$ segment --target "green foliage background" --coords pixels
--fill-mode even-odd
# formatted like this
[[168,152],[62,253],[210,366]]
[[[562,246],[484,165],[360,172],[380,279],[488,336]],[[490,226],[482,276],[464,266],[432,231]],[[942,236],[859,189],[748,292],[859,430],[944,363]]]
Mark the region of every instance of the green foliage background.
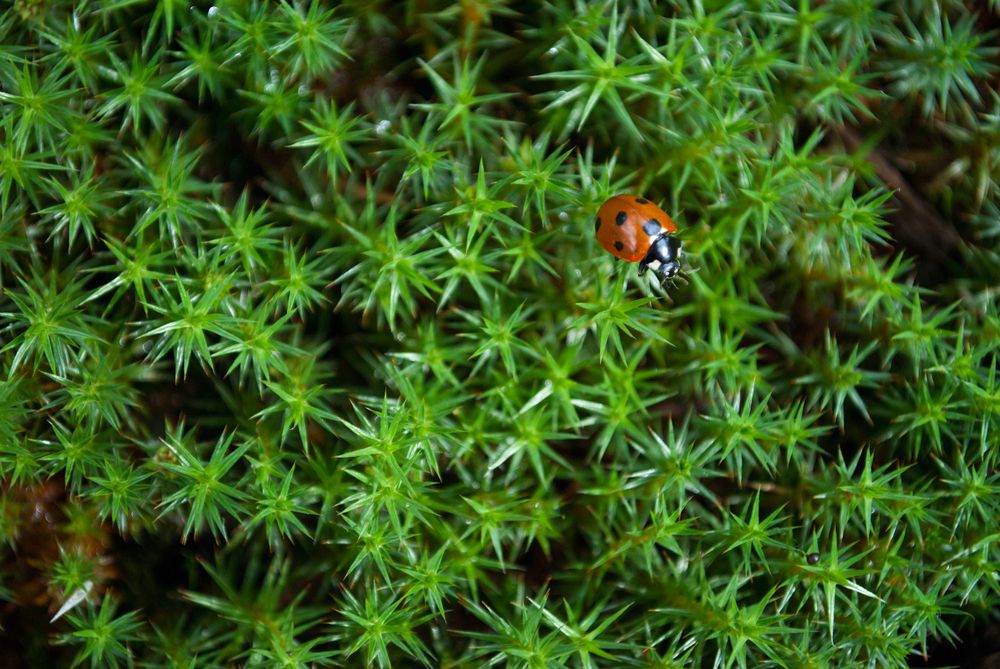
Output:
[[[996,617],[1000,591],[997,340],[1000,335],[1000,108],[996,3],[949,0],[655,0],[245,2],[16,0],[0,13],[0,360],[0,522],[5,665],[21,666],[881,667],[944,664],[959,656],[935,650],[976,636]],[[601,250],[593,238],[593,216],[603,199],[627,191],[659,201],[680,226],[689,283],[661,287]]]

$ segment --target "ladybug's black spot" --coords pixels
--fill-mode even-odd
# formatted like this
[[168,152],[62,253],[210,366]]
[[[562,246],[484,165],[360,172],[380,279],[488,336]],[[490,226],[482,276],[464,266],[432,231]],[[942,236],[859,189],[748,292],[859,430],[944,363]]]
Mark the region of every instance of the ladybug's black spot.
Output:
[[602,223],[600,218],[598,215],[595,220],[595,224],[594,228],[595,230],[595,234],[600,228]]
[[616,215],[615,223],[619,226],[623,226],[627,219],[627,215],[625,211],[621,211]]
[[661,228],[661,224],[655,219],[650,219],[643,225],[643,229],[646,234],[652,237],[660,233]]
[[618,251],[622,251],[624,247],[624,245],[621,241],[617,241],[613,243],[615,247]]
[[636,198],[636,202],[641,205],[644,205],[649,203],[649,201],[643,198]]

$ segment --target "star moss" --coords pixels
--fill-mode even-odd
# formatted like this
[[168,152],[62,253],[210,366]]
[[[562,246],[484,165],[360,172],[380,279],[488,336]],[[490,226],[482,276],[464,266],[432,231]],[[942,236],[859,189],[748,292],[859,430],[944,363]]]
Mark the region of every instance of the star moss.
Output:
[[[998,4],[951,0],[580,0],[103,2],[16,0],[0,9],[0,574],[2,655],[28,665],[126,667],[891,667],[952,665],[995,620],[1000,600],[1000,362],[1000,97],[993,93],[1000,64]],[[619,192],[650,198],[672,216],[684,245],[682,280],[664,286],[602,250],[592,232],[598,205]]]

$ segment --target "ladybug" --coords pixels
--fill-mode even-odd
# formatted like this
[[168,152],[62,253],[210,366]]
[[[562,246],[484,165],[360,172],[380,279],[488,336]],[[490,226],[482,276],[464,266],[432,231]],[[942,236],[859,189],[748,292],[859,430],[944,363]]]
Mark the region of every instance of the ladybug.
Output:
[[680,270],[679,258],[681,243],[673,234],[678,228],[664,211],[647,199],[633,195],[621,194],[612,197],[603,203],[599,209],[595,222],[595,235],[602,247],[617,257],[630,262],[640,262],[639,274],[651,268],[666,279],[674,278]]

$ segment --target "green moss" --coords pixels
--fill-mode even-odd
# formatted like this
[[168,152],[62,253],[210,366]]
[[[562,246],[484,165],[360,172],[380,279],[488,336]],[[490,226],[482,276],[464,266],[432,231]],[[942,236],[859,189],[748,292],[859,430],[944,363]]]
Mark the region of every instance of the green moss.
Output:
[[[1000,160],[997,7],[939,0],[659,0],[248,2],[20,2],[0,11],[0,573],[4,658],[92,666],[906,667],[952,664],[997,616],[1000,519],[998,336],[1000,332]],[[651,198],[675,219],[683,243],[684,279],[664,287],[603,251],[592,234],[597,206],[622,191]],[[66,600],[82,595],[71,611],[49,623]]]

